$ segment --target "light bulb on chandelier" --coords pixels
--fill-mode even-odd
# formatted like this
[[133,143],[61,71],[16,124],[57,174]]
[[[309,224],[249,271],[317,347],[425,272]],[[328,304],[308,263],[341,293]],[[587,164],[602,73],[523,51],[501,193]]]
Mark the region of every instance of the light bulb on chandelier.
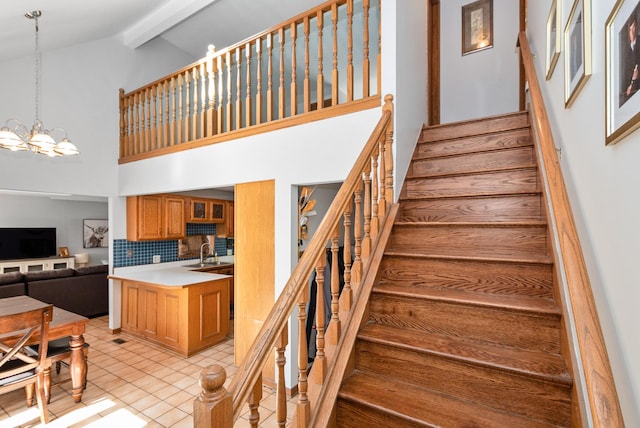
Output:
[[[42,14],[40,10],[36,10],[25,14],[26,18],[34,20],[35,24],[35,119],[30,131],[26,126],[16,119],[8,119],[5,124],[0,130],[0,147],[13,151],[24,151],[29,150],[35,153],[43,154],[51,157],[69,155],[75,155],[79,154],[78,149],[71,142],[68,138],[66,131],[60,128],[45,129],[43,124],[39,117],[40,75],[40,57],[38,36],[39,34],[38,19]],[[60,140],[54,139],[52,134],[60,134]]]

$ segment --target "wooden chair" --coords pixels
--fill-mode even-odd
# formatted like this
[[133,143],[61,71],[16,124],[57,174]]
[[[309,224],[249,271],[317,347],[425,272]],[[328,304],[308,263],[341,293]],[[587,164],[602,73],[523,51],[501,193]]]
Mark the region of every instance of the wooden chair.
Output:
[[[44,387],[45,398],[49,404],[51,397],[51,389],[52,385],[51,376],[51,367],[55,362],[56,374],[60,374],[61,366],[63,364],[68,367],[68,363],[64,360],[69,360],[71,355],[70,338],[69,336],[50,341],[48,342],[47,357],[50,362],[50,366],[45,370],[44,377],[45,382]],[[83,345],[83,355],[86,363],[88,355],[89,344],[85,342]],[[34,352],[38,352],[39,344],[28,347]],[[86,388],[86,379],[83,388]]]
[[[35,391],[42,424],[48,423],[49,419],[46,400],[44,394],[44,373],[50,364],[47,356],[49,324],[53,315],[53,306],[49,305],[39,309],[7,315],[0,317],[0,364],[0,394],[27,387],[27,400]],[[31,351],[27,352],[26,342],[39,335],[39,352],[34,355]]]

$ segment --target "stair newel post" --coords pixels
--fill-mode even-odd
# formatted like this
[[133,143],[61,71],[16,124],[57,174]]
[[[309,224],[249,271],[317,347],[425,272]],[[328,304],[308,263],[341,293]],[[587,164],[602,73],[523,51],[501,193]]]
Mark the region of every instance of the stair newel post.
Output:
[[351,311],[352,303],[351,272],[351,266],[352,262],[351,257],[351,209],[352,211],[351,203],[348,203],[343,214],[344,232],[344,253],[343,257],[344,263],[344,286],[340,298],[342,308],[347,311]]
[[324,275],[324,271],[326,264],[326,255],[324,250],[316,264],[316,282],[317,286],[316,299],[316,318],[315,322],[316,328],[316,356],[313,363],[314,367],[315,379],[316,384],[323,384],[326,373],[326,369],[327,363],[325,353],[325,313],[324,290],[325,280]]
[[331,237],[331,251],[332,255],[331,272],[331,317],[328,329],[328,334],[331,345],[336,345],[339,341],[341,333],[341,325],[338,313],[339,313],[339,289],[340,285],[339,264],[339,248],[340,226],[338,223]]
[[199,428],[230,428],[233,426],[232,403],[232,396],[224,387],[224,383],[226,379],[226,373],[224,368],[218,365],[213,365],[204,369],[201,374],[199,380],[199,384],[201,388],[201,392],[194,402],[193,412],[194,420],[194,427]]
[[379,154],[377,148],[372,155],[371,158],[372,171],[371,175],[372,179],[371,189],[372,197],[372,204],[371,231],[371,235],[374,239],[378,236],[379,230],[379,217],[378,204],[379,194],[378,171],[378,160]]
[[338,60],[338,18],[339,20],[338,11],[338,7],[337,3],[333,3],[331,7],[332,27],[333,46],[332,69],[332,81],[331,79],[332,92],[331,97],[332,101],[331,105],[334,106],[338,104],[339,98],[339,83]]
[[291,52],[291,73],[290,96],[290,116],[294,116],[297,115],[297,57],[296,53],[297,33],[297,25],[295,21],[290,24]]
[[275,359],[277,366],[278,374],[277,382],[276,399],[277,404],[276,411],[276,417],[277,425],[285,428],[287,416],[287,408],[286,404],[287,400],[286,394],[285,375],[285,366],[286,362],[285,351],[288,344],[288,323],[286,323],[281,333],[278,341],[276,345],[276,355]]
[[354,201],[355,205],[354,218],[354,260],[352,266],[352,288],[355,286],[359,286],[361,280],[362,270],[361,252],[362,240],[362,182],[359,180],[354,193],[355,196]]
[[383,107],[383,111],[390,111],[391,115],[390,120],[385,133],[385,166],[386,170],[385,185],[385,199],[388,205],[393,204],[394,200],[394,193],[393,188],[394,184],[393,175],[394,170],[393,165],[393,148],[394,118],[393,95],[389,94],[384,97],[385,103]]
[[347,74],[347,83],[346,81],[347,89],[347,96],[346,103],[353,101],[354,95],[354,79],[353,56],[353,13],[354,15],[353,6],[353,0],[347,0]]
[[245,47],[246,65],[246,86],[245,109],[245,127],[248,127],[252,125],[252,120],[253,108],[251,94],[251,61],[252,57],[251,52],[251,43],[246,43]]
[[247,400],[248,405],[250,413],[248,418],[250,426],[253,428],[258,428],[260,420],[259,405],[262,398],[262,373],[260,373],[253,387]]
[[306,310],[307,300],[309,293],[308,283],[306,281],[298,301],[298,372],[298,389],[299,397],[297,403],[296,415],[298,427],[306,427],[310,419],[310,403],[307,394],[308,385],[307,378],[308,356],[308,347],[306,335]]
[[363,226],[364,232],[364,236],[362,242],[362,250],[361,257],[364,263],[368,260],[371,252],[371,237],[370,233],[371,211],[371,205],[372,201],[371,194],[371,164],[368,163],[363,173],[362,177],[364,185],[364,202],[363,206],[364,210],[364,222]]
[[309,111],[310,107],[310,53],[309,48],[310,26],[309,16],[306,16],[303,21],[304,43],[305,66],[304,67],[303,94],[303,112],[306,113]]
[[224,86],[223,82],[224,78],[224,58],[222,54],[217,57],[218,89],[218,98],[217,109],[216,116],[217,114],[216,133],[220,135],[223,131],[224,119]]
[[363,84],[363,93],[362,95],[364,99],[370,95],[370,71],[369,48],[369,9],[370,5],[369,0],[362,0],[363,14],[363,76],[362,80]]
[[215,72],[215,66],[216,62],[214,60],[215,50],[215,46],[210,45],[207,54],[207,69],[208,83],[207,87],[208,97],[208,107],[206,115],[206,132],[207,136],[213,136],[216,132],[216,116],[217,108]]
[[317,109],[319,110],[324,107],[324,88],[323,65],[323,38],[324,18],[324,14],[322,10],[318,10],[317,15],[317,27],[318,35],[317,33],[318,41],[318,69],[316,78],[317,82]]

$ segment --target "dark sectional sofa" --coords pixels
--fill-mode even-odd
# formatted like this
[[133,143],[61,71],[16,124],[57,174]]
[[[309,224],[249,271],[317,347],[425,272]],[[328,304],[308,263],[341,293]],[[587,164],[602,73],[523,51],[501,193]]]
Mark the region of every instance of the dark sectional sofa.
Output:
[[96,265],[92,266],[44,271],[23,273],[16,272],[0,274],[0,298],[13,296],[26,295],[69,311],[88,317],[103,315],[108,313],[108,265]]

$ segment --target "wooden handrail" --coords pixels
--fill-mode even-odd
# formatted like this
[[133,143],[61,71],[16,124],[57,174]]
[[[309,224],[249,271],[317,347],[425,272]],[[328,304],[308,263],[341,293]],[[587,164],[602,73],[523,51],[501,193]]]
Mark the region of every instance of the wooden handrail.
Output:
[[590,413],[595,427],[623,427],[624,423],[612,372],[583,255],[581,249],[576,226],[572,215],[568,196],[561,172],[549,121],[527,38],[525,32],[519,32],[519,45],[532,105],[532,113],[539,138],[539,143],[544,169],[544,178],[549,187],[549,197],[562,259],[575,327],[575,332],[579,349],[579,355],[584,371],[586,393],[589,400],[586,411]]
[[[369,20],[375,15],[380,22],[380,0],[330,0],[278,25],[218,51],[212,47],[205,57],[164,77],[128,93],[120,90],[120,163],[128,162],[190,149],[194,147],[191,143],[210,144],[220,141],[220,137],[243,131],[257,134],[271,129],[264,125],[329,109],[321,116],[328,117],[343,114],[337,107],[372,98],[380,100],[380,46],[370,46],[370,27],[377,31],[380,41],[380,26],[369,26]],[[350,40],[345,52],[338,42],[338,36],[347,33]],[[316,59],[317,67],[311,67],[310,48],[315,42],[317,46]],[[375,58],[376,74],[370,74],[370,50],[377,51]],[[353,20],[354,6],[357,2],[363,16],[362,20]],[[362,79],[362,91],[354,97],[354,83],[358,78]],[[352,42],[352,35],[357,33],[362,40],[355,47]],[[354,52],[363,59],[356,66],[353,62]],[[330,53],[333,65],[323,64]],[[325,98],[324,85],[330,86],[331,90]],[[345,61],[338,61],[338,56],[347,57]],[[293,122],[284,122],[281,126],[290,126]],[[364,108],[366,104],[358,103],[359,108]],[[310,90],[313,85],[316,89],[315,94]]]

